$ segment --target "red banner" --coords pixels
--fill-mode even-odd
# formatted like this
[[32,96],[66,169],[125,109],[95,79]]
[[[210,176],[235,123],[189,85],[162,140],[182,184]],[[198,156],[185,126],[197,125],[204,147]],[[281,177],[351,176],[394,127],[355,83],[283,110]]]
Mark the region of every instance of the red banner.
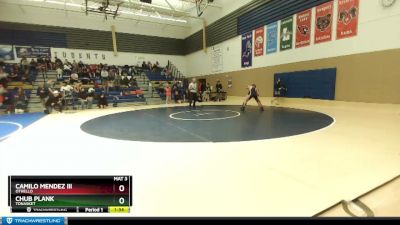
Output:
[[359,0],[338,0],[338,11],[337,32],[337,39],[349,38],[350,37],[357,36],[358,28],[359,6]]
[[265,32],[264,27],[261,27],[255,30],[254,43],[255,48],[254,53],[255,56],[260,56],[264,55],[264,50],[265,36]]
[[311,45],[310,44],[311,34],[311,16],[312,12],[311,9],[305,11],[298,14],[297,13],[296,19],[297,23],[296,36],[296,48],[298,48]]
[[333,5],[333,1],[331,1],[316,7],[315,31],[315,44],[331,41],[332,39],[332,35]]

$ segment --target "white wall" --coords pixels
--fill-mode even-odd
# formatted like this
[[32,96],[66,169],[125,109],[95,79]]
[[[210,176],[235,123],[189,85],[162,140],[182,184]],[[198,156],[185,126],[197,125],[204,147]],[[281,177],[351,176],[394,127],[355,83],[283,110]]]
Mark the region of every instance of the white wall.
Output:
[[[380,4],[380,0],[361,0],[360,5],[360,14],[359,21],[358,36],[352,38],[340,40],[336,40],[336,28],[337,0],[335,0],[333,31],[333,41],[315,45],[313,39],[314,29],[311,34],[312,40],[311,46],[298,49],[294,49],[253,58],[253,67],[247,69],[264,67],[297,62],[361,53],[400,48],[400,1],[390,8],[383,8]],[[239,36],[220,44],[223,50],[223,70],[220,72],[227,72],[243,70],[241,67],[241,37]],[[202,50],[187,56],[187,66],[188,72],[187,76],[193,76],[213,74],[211,62],[211,50],[209,47],[207,55]],[[314,24],[315,11],[314,7],[312,24]]]
[[157,23],[144,22],[142,18],[136,17],[142,21],[138,21],[117,17],[115,20],[111,18],[104,20],[104,15],[90,14],[87,17],[83,11],[75,12],[70,11],[66,12],[62,9],[58,10],[28,6],[19,6],[15,4],[10,4],[0,1],[0,21],[32,24],[65,27],[86,29],[110,31],[111,33],[111,25],[115,25],[117,32],[137,34],[182,39],[188,35],[189,28],[189,24],[170,25],[164,24],[158,24],[160,20],[152,20]]
[[[77,62],[81,59],[83,63],[88,64],[97,64],[101,63],[111,65],[135,65],[140,62],[140,66],[142,61],[151,61],[152,63],[159,62],[161,66],[166,66],[169,60],[175,65],[176,65],[181,72],[185,74],[187,73],[186,58],[185,56],[177,56],[165,55],[153,54],[133,53],[119,52],[117,56],[114,56],[113,52],[109,51],[86,50],[76,49],[55,48],[51,48],[52,60],[56,56],[63,61],[66,59],[71,62],[75,59]],[[11,63],[16,63],[20,62],[21,58],[16,58],[12,61],[5,61]],[[80,54],[82,58],[79,58]],[[87,57],[90,55],[90,58]],[[15,53],[15,47],[14,50]]]

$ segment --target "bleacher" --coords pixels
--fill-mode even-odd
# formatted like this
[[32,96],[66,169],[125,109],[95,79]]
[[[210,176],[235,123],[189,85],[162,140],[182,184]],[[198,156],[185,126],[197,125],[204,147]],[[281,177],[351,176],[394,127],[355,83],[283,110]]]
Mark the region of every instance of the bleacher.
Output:
[[147,71],[146,74],[149,80],[152,81],[173,81],[174,78],[171,76],[164,76],[159,72]]
[[[144,96],[144,91],[139,88],[133,87],[129,87],[131,88],[124,88],[118,91],[116,90],[112,90],[107,93],[107,99],[109,104],[112,103],[125,103],[142,102],[140,103],[146,102],[146,100]],[[95,95],[98,96],[103,92],[103,88],[96,88],[95,91]],[[96,98],[93,102],[97,104],[97,99]]]

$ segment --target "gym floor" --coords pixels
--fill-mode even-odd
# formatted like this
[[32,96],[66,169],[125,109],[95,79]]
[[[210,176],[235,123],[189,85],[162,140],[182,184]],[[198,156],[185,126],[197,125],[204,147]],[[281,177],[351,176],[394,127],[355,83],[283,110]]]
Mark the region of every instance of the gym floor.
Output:
[[[163,106],[146,106],[83,111],[74,113],[52,114],[41,119],[1,142],[0,193],[7,193],[7,175],[132,175],[134,179],[133,186],[133,207],[130,216],[308,216],[341,215],[333,212],[339,202],[358,199],[390,181],[394,182],[400,174],[400,105],[353,103],[311,100],[282,99],[277,107],[268,107],[271,98],[260,98],[265,105],[266,112],[258,111],[254,103],[244,112],[240,112],[241,97],[229,97],[228,101],[201,106],[193,113],[183,107],[167,109]],[[273,128],[282,129],[282,133],[256,138],[251,131],[257,130],[256,134],[262,133],[273,134]],[[105,124],[118,119],[120,131]],[[374,212],[375,216],[392,214],[399,215],[395,208],[386,213]],[[129,139],[122,134],[139,132],[150,132],[145,135],[127,135],[134,138]],[[388,206],[399,199],[398,194],[388,198]],[[373,211],[374,206],[368,205],[378,201],[360,199]],[[202,130],[195,130],[210,122],[216,125]],[[176,138],[186,136],[193,139],[175,139],[176,142],[169,142],[171,135]],[[7,214],[10,210],[2,203],[0,213]],[[150,135],[159,138],[156,140],[140,139]],[[0,202],[7,202],[6,195],[0,195]],[[207,137],[215,129],[219,132]],[[166,119],[160,121],[160,114]]]

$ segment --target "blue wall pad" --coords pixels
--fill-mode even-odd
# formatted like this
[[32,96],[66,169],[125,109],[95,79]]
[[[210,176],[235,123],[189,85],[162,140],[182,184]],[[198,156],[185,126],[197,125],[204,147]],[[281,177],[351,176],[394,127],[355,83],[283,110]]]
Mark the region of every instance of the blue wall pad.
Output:
[[330,68],[326,69],[305,71],[301,71],[284,73],[279,73],[275,74],[274,81],[274,85],[279,78],[287,88],[286,97],[293,98],[307,98],[329,100],[335,100],[335,95],[336,77],[337,69],[335,68]]

